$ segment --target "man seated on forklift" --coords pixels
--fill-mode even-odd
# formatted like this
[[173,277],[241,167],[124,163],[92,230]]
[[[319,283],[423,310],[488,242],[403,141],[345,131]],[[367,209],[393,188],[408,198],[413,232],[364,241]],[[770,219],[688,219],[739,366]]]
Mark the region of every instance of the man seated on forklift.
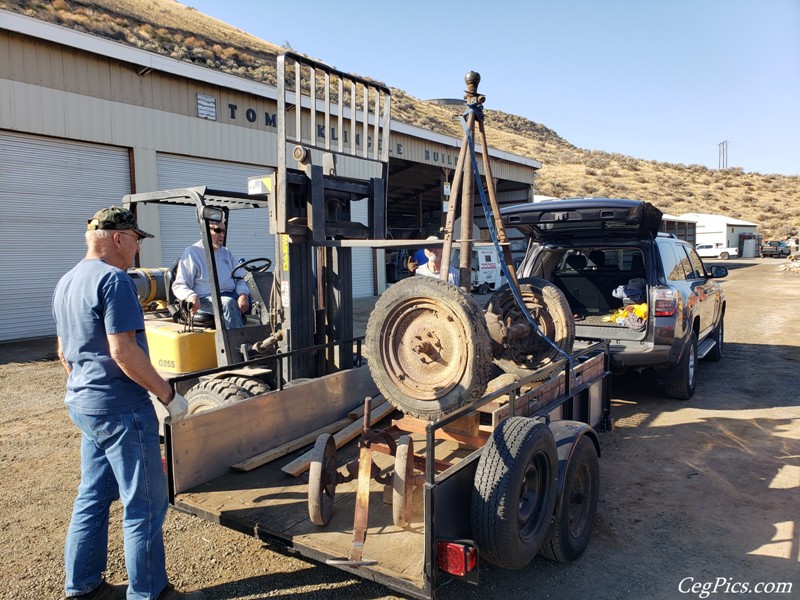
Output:
[[[231,251],[224,246],[226,227],[225,220],[210,225],[210,236],[213,247],[218,277],[218,287],[220,291],[223,310],[223,319],[227,329],[240,328],[244,325],[242,314],[249,310],[249,295],[247,285],[243,279],[234,280],[231,273],[237,265],[236,259]],[[187,247],[179,261],[172,290],[177,299],[191,304],[190,309],[192,314],[199,313],[213,315],[213,304],[211,300],[211,289],[209,281],[209,271],[206,261],[204,248],[201,240],[191,246]]]

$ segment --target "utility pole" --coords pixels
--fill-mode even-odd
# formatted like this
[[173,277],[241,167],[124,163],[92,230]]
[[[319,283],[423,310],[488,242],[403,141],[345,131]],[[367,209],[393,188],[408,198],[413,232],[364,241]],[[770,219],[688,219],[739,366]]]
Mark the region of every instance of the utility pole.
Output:
[[727,169],[728,161],[728,140],[720,142],[718,145],[719,149],[719,169]]

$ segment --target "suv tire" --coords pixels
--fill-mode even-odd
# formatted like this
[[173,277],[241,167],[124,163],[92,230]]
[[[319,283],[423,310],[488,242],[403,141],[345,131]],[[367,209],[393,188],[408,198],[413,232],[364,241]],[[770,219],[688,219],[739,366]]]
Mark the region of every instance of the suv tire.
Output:
[[692,330],[688,344],[680,363],[672,380],[665,385],[665,392],[668,397],[684,400],[691,398],[695,391],[696,382],[697,360],[697,340],[696,333]]

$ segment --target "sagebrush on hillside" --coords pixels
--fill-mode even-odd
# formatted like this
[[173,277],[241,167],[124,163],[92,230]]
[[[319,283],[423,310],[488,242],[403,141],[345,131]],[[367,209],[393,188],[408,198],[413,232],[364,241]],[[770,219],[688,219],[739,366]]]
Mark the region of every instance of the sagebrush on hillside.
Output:
[[[800,232],[800,177],[769,174],[746,173],[740,168],[714,170],[698,165],[685,165],[642,160],[618,154],[577,148],[546,127],[522,117],[493,110],[487,105],[486,129],[488,142],[494,147],[543,162],[535,190],[538,194],[554,196],[583,196],[598,195],[644,199],[652,202],[666,213],[678,215],[689,212],[721,214],[758,223],[765,238],[781,238]],[[178,59],[270,84],[275,84],[275,56],[285,48],[256,37],[172,0],[55,0],[51,2],[32,0],[0,0],[0,8],[73,28]],[[442,106],[414,98],[401,90],[393,89],[393,115],[397,120],[441,133],[461,137],[461,129],[453,118],[453,107]],[[484,92],[491,88],[491,73],[484,75]],[[454,90],[460,86],[462,74],[453,73]]]

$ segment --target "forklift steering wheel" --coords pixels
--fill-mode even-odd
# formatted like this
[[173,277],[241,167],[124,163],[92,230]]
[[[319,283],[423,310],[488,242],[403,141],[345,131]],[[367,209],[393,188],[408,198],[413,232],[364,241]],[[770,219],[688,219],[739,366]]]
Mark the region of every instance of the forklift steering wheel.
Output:
[[[255,258],[248,260],[241,263],[234,268],[231,273],[232,277],[237,277],[236,273],[241,269],[244,269],[250,272],[264,272],[268,271],[272,264],[272,261],[268,258]],[[255,263],[265,263],[261,265],[254,266]]]

